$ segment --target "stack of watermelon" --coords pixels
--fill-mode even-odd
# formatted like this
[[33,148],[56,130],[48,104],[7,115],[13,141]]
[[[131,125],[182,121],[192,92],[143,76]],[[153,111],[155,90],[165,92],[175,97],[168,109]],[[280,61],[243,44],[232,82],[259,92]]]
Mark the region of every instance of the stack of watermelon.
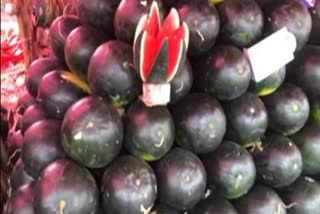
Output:
[[[221,1],[199,0],[77,0],[76,5],[77,15],[65,15],[57,17],[50,25],[51,56],[35,60],[28,69],[26,84],[29,93],[21,99],[22,117],[18,127],[22,135],[21,155],[10,174],[10,191],[4,191],[8,188],[1,172],[1,194],[10,193],[4,209],[4,214],[174,214],[178,213],[201,214],[317,214],[320,208],[320,0],[312,8],[303,0],[227,0]],[[293,34],[296,40],[295,59],[257,83],[252,76],[252,67],[244,49],[249,48],[284,27]],[[145,85],[170,85],[170,101],[166,104],[150,104],[143,99]],[[4,162],[1,148],[1,167]]]

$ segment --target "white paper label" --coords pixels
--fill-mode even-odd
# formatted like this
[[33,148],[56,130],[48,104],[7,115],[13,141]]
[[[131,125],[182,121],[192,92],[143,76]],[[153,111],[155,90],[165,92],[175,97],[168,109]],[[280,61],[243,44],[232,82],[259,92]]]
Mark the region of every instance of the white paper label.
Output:
[[153,106],[164,106],[168,103],[170,102],[170,91],[171,87],[170,84],[154,84],[144,83],[143,86],[143,93],[142,100],[146,105],[150,107]]
[[294,35],[288,31],[286,27],[284,27],[248,49],[245,49],[244,52],[247,56],[251,65],[252,71],[252,79],[257,82],[261,81],[273,73],[281,68],[294,59],[294,52],[296,48],[296,39]]

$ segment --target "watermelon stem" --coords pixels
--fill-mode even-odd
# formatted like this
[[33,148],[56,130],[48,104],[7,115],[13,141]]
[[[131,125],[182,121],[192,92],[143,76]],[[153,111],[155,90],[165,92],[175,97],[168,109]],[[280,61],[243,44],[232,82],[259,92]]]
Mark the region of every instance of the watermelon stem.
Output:
[[60,200],[59,203],[59,210],[60,214],[64,214],[64,211],[62,210],[64,210],[66,206],[66,202],[64,200]]
[[198,25],[198,20],[196,20],[198,19],[194,20],[194,28],[196,32],[199,36],[201,40],[201,42],[204,42],[205,41],[204,37],[200,31],[199,32]]
[[244,177],[240,174],[239,173],[236,177],[236,182],[235,187],[237,190],[239,186],[243,178]]

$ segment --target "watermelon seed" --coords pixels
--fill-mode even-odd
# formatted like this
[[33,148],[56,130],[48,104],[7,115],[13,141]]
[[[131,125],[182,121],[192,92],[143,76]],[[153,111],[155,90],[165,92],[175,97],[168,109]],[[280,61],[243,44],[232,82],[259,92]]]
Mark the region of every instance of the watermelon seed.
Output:
[[61,214],[65,213],[62,211],[65,209],[66,205],[66,201],[64,200],[60,200],[59,203],[59,210],[60,214]]

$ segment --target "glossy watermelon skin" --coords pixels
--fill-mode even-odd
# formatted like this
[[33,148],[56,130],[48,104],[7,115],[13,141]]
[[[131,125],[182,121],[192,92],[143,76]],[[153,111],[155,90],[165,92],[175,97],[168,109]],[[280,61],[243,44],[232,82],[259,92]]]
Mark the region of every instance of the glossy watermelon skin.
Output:
[[209,214],[207,213],[214,214],[237,214],[237,212],[231,203],[227,200],[222,197],[215,195],[211,195],[206,199],[201,201],[194,207],[190,213],[193,214]]
[[320,194],[320,183],[310,177],[302,176],[296,182],[289,186],[280,190],[279,193],[285,204],[293,204],[290,208],[286,211],[291,214],[302,214],[317,213],[320,208],[320,198],[318,197]]
[[214,150],[218,147],[222,140],[225,134],[226,130],[226,117],[222,108],[219,102],[214,98],[206,94],[202,93],[193,93],[188,95],[173,106],[171,111],[175,122],[176,132],[176,141],[178,145],[195,153],[196,154],[204,154],[210,152]]
[[291,137],[295,143],[296,143],[300,150],[302,155],[303,163],[303,174],[306,175],[311,176],[315,175],[320,174],[320,124],[319,124],[315,122],[308,122],[304,127],[304,128],[292,136]]
[[89,96],[81,99],[74,103],[68,110],[63,120],[61,130],[61,139],[62,145],[68,156],[84,166],[91,168],[100,168],[105,166],[111,162],[120,152],[122,146],[123,132],[123,125],[119,114],[111,105],[111,103],[99,97]]
[[301,175],[303,166],[303,161],[301,153],[299,149],[295,143],[289,138],[281,135],[275,134],[268,134],[262,141],[261,148],[257,149],[253,156],[257,170],[257,176],[260,182],[264,183],[274,188],[280,188],[291,184]]
[[75,102],[86,95],[84,91],[65,79],[64,80],[59,70],[55,70],[48,73],[42,78],[38,88],[38,99],[43,106],[45,110],[48,117],[56,119],[61,120],[63,119],[64,115],[70,106]]
[[206,2],[194,1],[189,1],[177,4],[177,9],[180,19],[188,25],[190,36],[188,51],[188,55],[192,57],[200,56],[206,54],[214,45],[220,29],[220,20],[217,9],[214,5],[210,5]]
[[65,63],[65,56],[64,51],[65,43],[67,38],[71,32],[73,30],[82,24],[81,23],[80,21],[76,16],[72,15],[62,15],[64,16],[59,16],[54,20],[50,26],[49,37],[50,35],[50,43],[52,50],[55,55],[60,61]]
[[251,77],[251,68],[247,59],[242,51],[236,47],[231,45],[221,45],[214,48],[207,56],[202,58],[197,61],[193,67],[195,80],[195,88],[202,92],[208,93],[211,95],[216,96],[220,100],[231,100],[236,98],[242,95],[248,88],[250,83]]
[[116,213],[123,214],[127,213],[138,214],[146,210],[150,210],[155,202],[157,195],[157,184],[155,175],[151,167],[144,161],[133,156],[127,155],[119,157],[107,167],[102,179],[102,183],[101,188],[104,213]]
[[60,134],[61,122],[57,120],[49,119],[45,120],[41,120],[33,124],[29,128],[25,133],[23,140],[22,152],[21,155],[25,170],[28,174],[34,178],[38,177],[43,169],[52,162],[65,156],[62,146],[61,147]]
[[125,124],[125,139],[124,143],[125,147],[131,154],[136,156],[147,161],[153,161],[158,160],[164,156],[171,148],[173,144],[175,137],[175,128],[173,119],[170,112],[165,106],[160,106],[148,107],[140,100],[138,100],[129,107],[127,112],[126,112],[124,124]]
[[157,180],[158,186],[158,198],[160,202],[169,206],[175,208],[179,210],[185,210],[190,209],[196,205],[200,201],[204,194],[206,189],[206,185],[207,177],[204,167],[199,158],[189,151],[184,149],[178,148],[173,148],[161,159],[155,164],[154,168]]
[[224,102],[222,103],[227,119],[227,126],[226,139],[234,141],[243,145],[247,145],[254,142],[258,141],[265,133],[267,129],[269,120],[266,108],[264,104],[260,98],[256,95],[247,91],[246,93],[239,97],[233,100]]
[[26,77],[26,86],[29,93],[35,98],[37,98],[39,84],[43,76],[51,71],[62,68],[63,67],[57,59],[58,58],[52,57],[46,57],[44,58],[40,58],[32,62],[28,69]]
[[221,21],[221,35],[222,39],[239,47],[247,47],[252,45],[259,39],[262,34],[263,29],[264,25],[264,20],[262,11],[259,5],[253,0],[225,0],[217,6],[219,14]]
[[34,195],[33,190],[33,184],[25,184],[15,191],[8,200],[5,207],[4,212],[4,214],[35,214],[35,212],[33,206],[33,199]]
[[289,83],[284,83],[277,91],[272,94],[268,96],[262,97],[262,100],[265,105],[268,112],[269,124],[269,128],[274,131],[281,134],[286,135],[291,135],[299,131],[305,124],[309,116],[310,112],[310,105],[308,99],[306,95],[301,88]]
[[283,205],[283,202],[279,196],[274,190],[267,186],[259,184],[256,184],[251,190],[248,194],[233,202],[233,204],[239,214],[259,214],[272,213],[287,214],[286,210]]
[[40,120],[48,118],[45,111],[41,104],[33,104],[26,109],[22,117],[22,128],[21,130],[22,134],[34,123]]
[[39,179],[35,182],[34,197],[34,205],[35,213],[46,213],[51,214],[60,212],[74,214],[81,214],[96,213],[98,209],[99,199],[99,192],[97,186],[93,177],[88,170],[67,159],[61,159],[52,163],[43,170]]
[[297,46],[296,51],[301,50],[305,45],[309,39],[312,27],[312,21],[311,16],[307,9],[301,1],[281,0],[283,1],[275,1],[269,5],[265,10],[265,35],[268,35],[277,31],[286,26],[289,32],[293,33],[296,38],[297,42]]
[[126,107],[131,103],[141,94],[142,84],[137,72],[132,63],[132,47],[127,43],[117,40],[111,40],[99,46],[91,57],[88,72],[88,83],[93,94],[99,96],[110,99],[115,107]]
[[17,190],[18,189],[22,186],[26,184],[32,183],[34,180],[34,178],[33,178],[25,171],[23,162],[20,157],[14,166],[11,175],[10,185],[11,185],[13,191]]
[[225,141],[213,152],[209,153],[205,155],[201,158],[207,172],[208,181],[208,185],[211,190],[216,193],[225,198],[230,199],[235,199],[240,197],[244,195],[251,189],[254,184],[256,176],[256,168],[252,157],[249,152],[238,144],[234,142],[229,141]]
[[90,59],[92,55],[98,46],[109,39],[107,35],[106,35],[101,31],[92,27],[86,26],[79,26],[71,31],[67,38],[65,42],[64,49],[65,60],[68,67],[71,71],[75,73],[81,78],[87,82],[87,76]]

